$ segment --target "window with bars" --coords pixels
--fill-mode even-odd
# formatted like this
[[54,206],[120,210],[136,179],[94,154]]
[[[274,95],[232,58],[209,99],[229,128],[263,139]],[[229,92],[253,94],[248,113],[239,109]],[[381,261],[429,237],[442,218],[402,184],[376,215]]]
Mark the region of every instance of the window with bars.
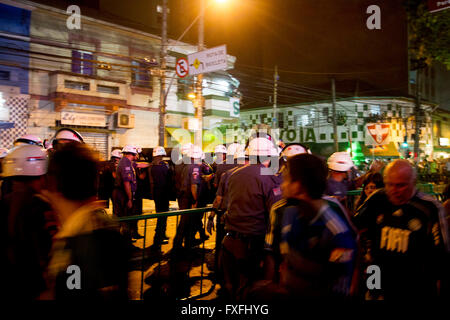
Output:
[[149,70],[150,65],[148,63],[136,61],[132,61],[131,64],[132,64],[131,75],[131,84],[134,86],[142,87],[147,88],[152,88],[152,83],[150,73],[150,68]]
[[[90,52],[79,50],[72,50],[72,61],[71,68],[72,72],[85,75],[94,75],[94,71],[93,64],[92,60],[94,60],[93,54]],[[86,61],[89,60],[91,61]]]

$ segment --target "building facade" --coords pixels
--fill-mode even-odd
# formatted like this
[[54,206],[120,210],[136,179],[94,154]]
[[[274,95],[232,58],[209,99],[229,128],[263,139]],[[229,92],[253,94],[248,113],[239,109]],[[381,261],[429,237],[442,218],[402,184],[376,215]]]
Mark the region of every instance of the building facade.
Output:
[[444,158],[450,158],[450,111],[442,109],[437,109],[432,116],[433,138],[433,157],[437,159]]
[[[160,91],[159,87],[161,71],[159,67],[160,37],[145,32],[104,21],[98,18],[85,17],[81,11],[80,29],[70,27],[71,14],[59,9],[27,1],[28,31],[21,39],[27,45],[20,49],[21,59],[26,57],[26,61],[19,60],[13,45],[3,45],[11,58],[12,63],[20,64],[20,93],[29,95],[20,112],[25,120],[25,129],[19,133],[35,134],[43,139],[51,139],[60,127],[70,127],[80,132],[87,143],[94,147],[103,158],[108,158],[112,149],[132,143],[143,148],[152,148],[158,145],[158,138]],[[195,113],[192,101],[187,96],[196,79],[176,77],[174,69],[177,59],[197,51],[196,46],[169,40],[169,55],[167,59],[166,86],[168,90],[166,106],[166,147],[179,143],[171,133],[177,128],[184,128]],[[211,129],[224,119],[239,116],[239,101],[238,82],[225,71],[204,75],[204,129]],[[12,31],[3,26],[2,36],[9,41],[16,35]],[[2,141],[2,146],[11,147],[14,138],[18,137],[18,132],[10,132],[11,139]],[[234,57],[228,55],[228,65],[231,69],[235,61]],[[23,27],[22,20],[15,16],[11,21]],[[17,112],[9,107],[10,119]],[[2,58],[0,69],[8,67]],[[3,6],[16,8],[9,2]],[[6,131],[2,129],[2,138]]]
[[[377,157],[393,158],[409,156],[414,144],[414,109],[415,105],[413,99],[398,97],[359,97],[348,99],[336,100],[336,116],[339,151],[351,151],[354,157],[358,154],[364,158]],[[323,101],[321,102],[296,104],[278,106],[276,116],[279,126],[279,138],[286,143],[292,143],[296,142],[305,144],[315,153],[327,156],[334,152],[334,136],[332,112],[332,101]],[[241,110],[241,126],[229,127],[235,129],[235,139],[242,139],[245,131],[261,124],[272,126],[273,111],[272,107]],[[420,147],[422,155],[431,155],[433,142],[431,126],[431,113],[434,105],[423,103],[424,119],[420,134]],[[384,145],[368,144],[368,137],[367,124],[389,123],[389,137],[388,143]]]
[[19,6],[12,6],[0,3],[0,145],[9,148],[17,137],[27,132],[27,107],[29,103],[29,74],[27,69],[29,65],[29,42],[30,30],[31,8],[25,5]]

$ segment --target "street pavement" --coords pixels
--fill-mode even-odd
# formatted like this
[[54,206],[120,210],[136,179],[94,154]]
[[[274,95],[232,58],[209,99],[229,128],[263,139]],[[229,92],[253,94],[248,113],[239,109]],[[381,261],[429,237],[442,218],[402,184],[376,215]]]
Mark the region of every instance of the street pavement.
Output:
[[[169,238],[169,243],[161,246],[161,254],[156,256],[152,247],[156,224],[157,219],[152,219],[142,220],[138,222],[138,233],[145,236],[145,238],[137,240],[132,244],[137,248],[133,254],[132,263],[133,267],[129,274],[129,295],[130,299],[137,300],[141,298],[141,285],[143,282],[143,293],[151,287],[144,281],[152,274],[162,270],[161,273],[168,273],[167,259],[167,253],[171,250],[174,237],[176,233],[177,220],[177,216],[168,217],[167,224],[166,234]],[[205,279],[211,272],[208,268],[207,261],[212,261],[213,253],[215,246],[215,231],[213,234],[209,235],[209,239],[200,246],[202,252],[208,252],[204,259],[200,259],[200,263],[194,263],[189,273],[190,278],[198,279],[203,271],[202,291],[200,288],[200,281],[196,281],[191,287],[190,295],[193,296],[206,292],[212,287],[213,283],[209,279]],[[143,201],[143,215],[150,216],[155,213],[154,201],[145,199]],[[178,205],[176,201],[171,201],[169,211],[178,210]],[[218,285],[211,295],[201,298],[206,300],[215,298]],[[112,216],[112,204],[110,201],[110,208],[106,209],[108,214]],[[144,263],[142,263],[143,252],[145,255]]]

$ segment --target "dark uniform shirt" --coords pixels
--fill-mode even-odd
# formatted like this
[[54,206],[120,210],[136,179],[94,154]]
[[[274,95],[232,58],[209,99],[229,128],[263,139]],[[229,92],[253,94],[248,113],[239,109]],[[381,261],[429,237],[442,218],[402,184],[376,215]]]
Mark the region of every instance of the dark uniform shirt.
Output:
[[346,196],[349,189],[349,185],[347,181],[345,180],[341,181],[337,181],[331,178],[330,177],[327,181],[327,185],[326,189],[324,193],[327,195],[341,197],[341,198]]
[[130,182],[131,190],[131,191],[134,195],[137,189],[136,170],[137,164],[131,161],[126,157],[122,157],[118,165],[117,169],[117,173],[116,177],[115,186],[119,188],[124,189],[124,182]]
[[227,211],[225,218],[226,230],[234,231],[246,235],[265,235],[268,225],[268,218],[271,206],[277,201],[281,199],[281,190],[277,178],[273,175],[261,175],[261,170],[265,167],[262,165],[245,165],[232,172],[228,179],[228,200]]
[[174,172],[175,176],[175,186],[177,193],[177,198],[180,199],[185,194],[187,194],[187,190],[185,184],[185,180],[184,178],[185,174],[184,172],[187,167],[187,164],[181,163],[176,165],[175,166]]
[[231,174],[241,166],[236,166],[232,168],[223,173],[221,180],[220,178],[220,183],[219,183],[216,195],[222,197],[221,203],[219,205],[219,209],[224,211],[227,210],[228,202],[228,192],[227,194],[228,186],[228,179]]
[[101,168],[99,174],[99,188],[98,193],[99,199],[106,200],[111,199],[115,181],[113,174],[116,170],[115,164],[113,160],[108,161],[101,162]]
[[229,164],[223,163],[221,164],[217,164],[216,167],[214,181],[214,185],[218,187],[220,185],[220,181],[222,177],[223,174],[227,171],[237,166],[234,164]]
[[184,169],[184,173],[183,178],[184,182],[183,184],[189,198],[193,199],[192,198],[191,186],[195,184],[196,185],[198,186],[197,193],[197,197],[199,196],[200,192],[200,186],[202,181],[201,176],[202,176],[201,165],[199,164],[188,164]]
[[151,180],[151,191],[154,199],[166,199],[168,202],[169,196],[170,180],[169,173],[169,166],[166,162],[161,160],[157,163],[152,163],[150,168]]
[[417,192],[408,203],[399,206],[393,205],[389,200],[383,188],[372,194],[357,211],[354,218],[354,223],[359,230],[367,230],[366,234],[368,241],[364,244],[368,247],[372,260],[372,264],[379,266],[381,273],[381,293],[387,298],[428,297],[436,295],[436,281],[443,278],[444,266],[448,248],[448,241],[447,228],[442,206],[429,197],[421,193]]

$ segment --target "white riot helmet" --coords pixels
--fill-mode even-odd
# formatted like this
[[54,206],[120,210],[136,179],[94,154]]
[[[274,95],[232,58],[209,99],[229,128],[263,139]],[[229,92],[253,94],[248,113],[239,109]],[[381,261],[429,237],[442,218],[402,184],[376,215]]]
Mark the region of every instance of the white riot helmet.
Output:
[[35,135],[28,134],[23,136],[22,136],[14,141],[14,146],[17,146],[25,144],[36,145],[42,147],[43,147],[43,142],[39,137]]
[[113,150],[111,153],[111,157],[120,158],[122,158],[122,154],[121,150],[117,149]]
[[70,128],[61,128],[56,132],[54,140],[70,140],[82,143],[84,143],[83,137],[76,131]]
[[182,144],[180,151],[182,156],[186,156],[185,155],[189,156],[189,154],[191,151],[193,145],[192,143],[188,143],[183,145]]
[[234,154],[234,159],[243,159],[245,158],[247,154],[246,155],[246,150],[244,145],[239,145],[239,146]]
[[350,156],[347,152],[335,152],[329,157],[327,163],[330,170],[341,172],[345,172],[351,169],[354,165],[354,164]]
[[194,159],[202,159],[203,155],[203,152],[200,146],[194,145],[193,145],[190,151],[189,156]]
[[215,148],[215,152],[214,150],[215,154],[221,153],[226,154],[227,154],[227,148],[223,145],[217,145]]
[[46,150],[36,145],[20,145],[8,151],[9,152],[3,160],[2,166],[3,172],[3,177],[22,176],[41,176],[47,173],[48,163],[48,156]]
[[248,147],[249,149],[249,156],[272,156],[277,155],[277,150],[276,152],[275,146],[272,141],[266,138],[260,137],[251,140]]
[[229,145],[227,151],[227,155],[232,155],[233,157],[236,152],[241,146],[239,143],[233,143]]
[[281,155],[283,158],[287,160],[287,158],[294,156],[298,154],[307,154],[305,153],[311,154],[311,152],[307,147],[300,144],[291,144],[287,146],[282,150]]
[[127,145],[122,149],[122,153],[130,153],[135,154],[135,155],[139,153],[139,149],[141,149],[137,147],[132,145]]
[[0,148],[0,159],[4,158],[7,154],[9,150],[5,148]]
[[158,146],[154,148],[152,154],[153,157],[160,156],[166,156],[166,152],[164,148],[165,147],[159,146]]

